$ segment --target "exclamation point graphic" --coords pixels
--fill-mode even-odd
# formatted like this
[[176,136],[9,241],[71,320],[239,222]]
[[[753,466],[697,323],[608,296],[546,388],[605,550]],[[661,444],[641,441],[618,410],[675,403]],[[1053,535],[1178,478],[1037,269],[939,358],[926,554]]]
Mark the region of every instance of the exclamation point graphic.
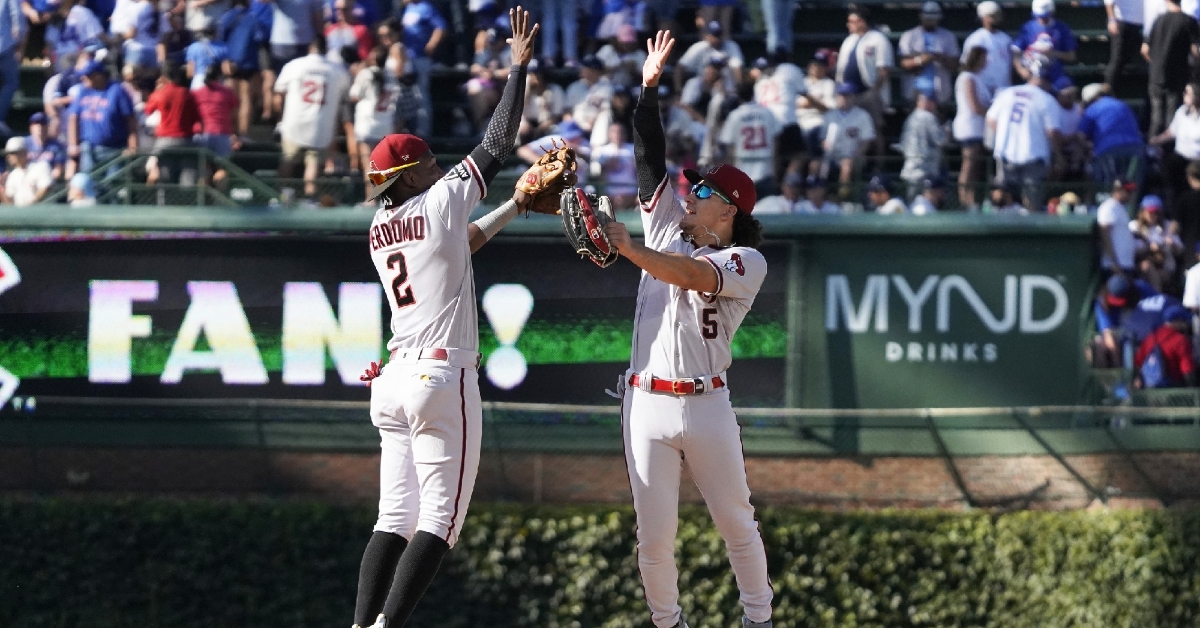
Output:
[[533,294],[522,284],[494,284],[483,294],[482,307],[487,318],[500,345],[488,358],[485,369],[486,375],[495,387],[507,390],[514,388],[522,383],[527,373],[527,367],[524,355],[514,347],[533,309],[534,301]]

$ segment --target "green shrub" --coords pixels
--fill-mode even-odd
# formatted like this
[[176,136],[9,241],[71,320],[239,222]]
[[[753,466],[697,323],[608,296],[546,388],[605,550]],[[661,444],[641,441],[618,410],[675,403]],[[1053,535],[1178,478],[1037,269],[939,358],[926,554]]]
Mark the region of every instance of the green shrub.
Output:
[[[1200,626],[1200,513],[1164,511],[1029,512],[1001,515],[923,511],[840,513],[767,508],[759,513],[776,594],[775,623],[781,627],[977,627],[981,628],[1188,627]],[[358,564],[375,516],[372,507],[282,501],[12,498],[0,500],[0,625],[6,628],[345,627],[351,623]],[[626,507],[537,507],[479,504],[473,507],[463,536],[409,625],[448,627],[650,627],[637,571],[633,513]],[[740,619],[737,590],[720,538],[703,508],[682,508],[678,539],[681,603],[692,628],[729,628]]]

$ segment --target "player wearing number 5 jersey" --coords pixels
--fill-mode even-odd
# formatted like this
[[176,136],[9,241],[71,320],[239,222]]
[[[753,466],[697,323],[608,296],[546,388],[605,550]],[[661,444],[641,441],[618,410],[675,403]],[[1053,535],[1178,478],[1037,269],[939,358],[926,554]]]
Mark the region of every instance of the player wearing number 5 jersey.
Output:
[[767,271],[765,259],[755,248],[761,242],[761,225],[751,216],[756,196],[752,179],[732,165],[720,165],[703,174],[684,170],[694,187],[684,199],[676,197],[666,172],[664,133],[659,115],[657,83],[674,43],[668,32],[659,32],[649,47],[640,99],[634,114],[635,143],[645,244],[633,243],[623,223],[608,223],[605,233],[621,254],[643,269],[637,300],[631,367],[621,379],[623,438],[637,521],[637,554],[645,595],[657,628],[686,627],[678,601],[678,574],[674,557],[681,469],[685,461],[725,542],[744,608],[743,627],[770,627],[772,594],[763,543],[750,500],[738,425],[729,400],[727,369],[731,362],[730,342],[757,295]]
[[327,60],[325,39],[318,34],[309,45],[308,55],[289,62],[281,68],[273,89],[283,97],[280,128],[282,151],[279,175],[282,179],[292,178],[296,162],[303,157],[305,165],[304,176],[306,196],[314,196],[319,164],[325,163],[324,155],[334,138],[340,106],[350,86],[349,74],[341,66]]
[[369,197],[381,200],[368,237],[370,255],[381,280],[392,313],[389,363],[380,371],[375,364],[364,378],[371,383],[371,419],[382,435],[379,516],[362,561],[354,625],[393,628],[403,626],[436,573],[444,555],[458,540],[471,498],[479,461],[482,430],[481,400],[478,385],[478,325],[470,256],[530,200],[518,191],[508,203],[474,224],[467,219],[512,151],[522,112],[527,66],[538,26],[529,27],[528,14],[519,9],[511,13],[513,62],[502,97],[479,146],[448,172],[444,172],[424,141],[414,135],[389,135],[371,152],[368,176],[374,185]]
[[1023,206],[1031,211],[1042,211],[1043,185],[1053,155],[1059,152],[1062,109],[1057,100],[1048,93],[1049,84],[1044,77],[1051,67],[1049,59],[1041,54],[1027,56],[1026,66],[1029,71],[1028,84],[1007,88],[998,94],[989,108],[985,118],[987,126],[995,133],[994,155],[999,165],[998,179],[1000,184],[1023,199]]

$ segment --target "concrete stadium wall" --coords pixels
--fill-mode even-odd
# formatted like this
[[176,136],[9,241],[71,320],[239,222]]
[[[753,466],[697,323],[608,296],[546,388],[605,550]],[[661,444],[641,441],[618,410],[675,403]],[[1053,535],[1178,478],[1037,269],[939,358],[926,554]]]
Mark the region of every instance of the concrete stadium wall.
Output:
[[[379,455],[367,453],[324,453],[234,449],[184,449],[0,448],[0,492],[276,495],[339,501],[370,501],[377,498]],[[943,458],[929,457],[813,458],[749,457],[746,469],[756,505],[795,505],[834,509],[900,507],[964,508],[968,504]],[[537,453],[483,453],[475,500],[538,503],[627,503],[631,501],[623,456]],[[993,508],[1078,509],[1098,502],[1065,467],[1049,455],[960,457],[952,462],[977,507]],[[1110,505],[1162,506],[1200,499],[1200,452],[1142,452],[1126,455],[1117,453],[1064,456],[1064,460],[1088,482],[1108,496]],[[682,500],[695,503],[703,501],[684,468]]]

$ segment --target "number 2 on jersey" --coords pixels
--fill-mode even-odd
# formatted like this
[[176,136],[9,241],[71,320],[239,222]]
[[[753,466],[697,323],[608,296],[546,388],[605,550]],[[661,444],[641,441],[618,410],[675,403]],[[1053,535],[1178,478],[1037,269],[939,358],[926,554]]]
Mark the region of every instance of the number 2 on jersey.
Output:
[[719,320],[716,318],[718,313],[716,308],[703,308],[701,320],[702,322],[701,330],[703,339],[716,339],[718,335],[718,328]]
[[386,258],[387,268],[396,270],[397,274],[392,283],[392,288],[397,308],[403,308],[416,303],[411,286],[404,286],[408,281],[408,271],[405,258],[402,252],[397,251]]

